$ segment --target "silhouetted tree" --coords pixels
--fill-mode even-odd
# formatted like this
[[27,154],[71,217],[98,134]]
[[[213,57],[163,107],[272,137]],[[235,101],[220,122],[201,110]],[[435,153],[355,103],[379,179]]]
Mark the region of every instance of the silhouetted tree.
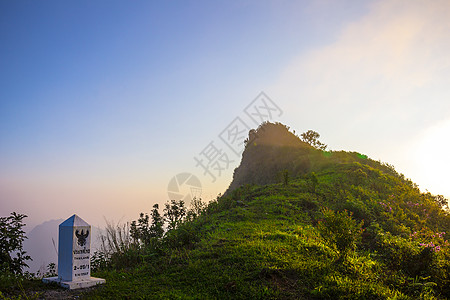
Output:
[[174,229],[178,227],[178,226],[183,220],[186,214],[186,209],[184,201],[182,200],[176,201],[178,200],[171,200],[171,201],[165,204],[164,215],[165,219],[168,223],[168,230]]
[[27,238],[22,228],[25,226],[22,220],[28,216],[14,212],[8,217],[0,217],[0,272],[10,272],[17,275],[22,274],[23,267],[28,267],[25,261],[27,260],[31,260],[31,258],[23,249],[23,241]]
[[186,214],[186,220],[190,220],[191,221],[195,219],[203,213],[206,209],[207,205],[203,202],[201,198],[198,198],[194,197],[191,202],[190,207],[187,211]]
[[324,150],[328,147],[324,144],[319,141],[320,134],[312,130],[308,130],[307,132],[301,134],[301,139],[302,141],[307,143],[313,147],[317,149]]
[[164,224],[164,220],[163,216],[159,213],[159,205],[155,204],[151,213],[152,223],[150,227],[150,231],[151,237],[159,239],[163,236],[164,232],[163,226]]
[[447,200],[444,196],[440,195],[436,195],[438,196],[434,196],[434,199],[438,205],[442,208],[444,208],[448,206],[448,198]]
[[136,244],[147,246],[150,242],[150,233],[149,216],[148,214],[140,213],[140,216],[137,222],[133,220],[130,226],[130,234]]
[[[130,234],[133,239],[135,243],[142,245],[145,247],[152,246],[156,246],[159,239],[161,239],[164,233],[163,224],[164,226],[164,219],[159,212],[159,205],[155,203],[151,212],[150,216],[147,214],[141,213],[139,218],[137,221],[133,221],[130,226]],[[149,222],[151,217],[151,223]]]

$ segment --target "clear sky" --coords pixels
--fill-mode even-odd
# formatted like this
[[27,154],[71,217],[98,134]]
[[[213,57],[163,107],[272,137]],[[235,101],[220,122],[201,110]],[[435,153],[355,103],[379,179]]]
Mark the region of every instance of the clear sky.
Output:
[[[168,198],[168,185],[173,177],[184,172],[192,174],[201,181],[203,199],[209,200],[226,189],[240,160],[218,137],[237,118],[254,127],[244,110],[263,90],[282,112],[270,118],[288,125],[298,133],[311,129],[318,131],[330,150],[354,150],[391,164],[419,185],[422,190],[450,196],[448,149],[450,140],[450,1],[327,1],[17,1],[0,1],[0,216],[14,211],[27,214],[30,226],[52,219],[66,218],[75,213],[94,225],[103,225],[103,218],[116,221],[136,219],[141,211],[148,212],[154,203],[164,203]],[[214,182],[193,160],[212,142],[230,159],[229,165]]]

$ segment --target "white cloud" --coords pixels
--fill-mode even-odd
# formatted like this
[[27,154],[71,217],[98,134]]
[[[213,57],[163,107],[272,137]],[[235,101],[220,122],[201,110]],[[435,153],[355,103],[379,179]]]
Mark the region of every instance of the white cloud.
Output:
[[448,72],[450,65],[450,34],[450,2],[446,1],[427,2],[423,1],[382,1],[374,3],[370,13],[344,28],[334,43],[319,49],[314,49],[307,53],[303,53],[286,68],[273,90],[278,96],[294,97],[319,102],[322,109],[324,103],[336,107],[343,105],[374,101],[371,105],[390,104],[393,99],[411,95],[415,89],[427,87],[431,83],[441,80],[442,71]]

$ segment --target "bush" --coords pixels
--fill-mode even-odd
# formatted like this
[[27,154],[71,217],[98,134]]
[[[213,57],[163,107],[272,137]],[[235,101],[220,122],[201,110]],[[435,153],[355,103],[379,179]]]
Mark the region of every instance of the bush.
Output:
[[114,224],[106,221],[107,225],[105,230],[105,234],[100,235],[101,244],[100,247],[100,252],[102,252],[103,256],[98,255],[94,259],[94,261],[98,260],[98,264],[96,261],[96,266],[106,266],[116,268],[118,269],[127,268],[142,262],[138,254],[138,248],[132,241],[130,234],[130,223],[122,224]]
[[159,208],[158,204],[155,204],[151,213],[151,225],[150,222],[150,216],[147,214],[141,213],[139,218],[137,222],[133,221],[130,228],[130,234],[133,239],[136,246],[144,248],[149,248],[149,250],[157,250],[159,247],[160,241],[163,236],[164,232],[163,225],[164,227],[164,221],[163,217],[159,214]]
[[[31,258],[23,249],[23,241],[27,238],[22,228],[26,225],[23,223],[23,219],[27,217],[26,215],[20,214],[14,212],[8,217],[0,217],[0,272],[9,272],[17,275],[21,275],[24,267],[29,267],[26,263],[27,260],[31,260]],[[16,257],[13,257],[15,253]]]
[[352,212],[348,213],[346,210],[342,212],[335,212],[327,208],[324,209],[322,209],[323,219],[318,224],[318,228],[324,240],[325,240],[338,250],[340,254],[340,259],[345,257],[350,251],[355,249],[357,244],[361,239],[363,221],[359,223],[352,218]]
[[165,203],[164,214],[165,220],[167,221],[168,225],[168,230],[171,230],[177,228],[179,224],[181,224],[186,214],[187,209],[183,200],[175,201],[177,200],[170,200],[172,201]]
[[187,210],[186,217],[185,221],[192,221],[196,219],[206,211],[207,205],[203,202],[201,198],[198,198],[194,197],[191,202],[189,209]]
[[198,228],[194,222],[185,222],[180,225],[175,229],[168,231],[164,237],[163,242],[166,247],[170,249],[182,248],[183,247],[192,248],[200,239],[198,233]]
[[95,251],[91,257],[90,256],[91,271],[94,272],[95,272],[106,269],[108,266],[108,260],[104,252],[100,251]]
[[435,258],[435,253],[431,248],[419,246],[417,242],[411,241],[408,240],[399,236],[394,236],[388,233],[380,233],[377,239],[378,239],[379,253],[381,253],[385,260],[389,268],[396,270],[401,270],[410,276],[428,275],[431,267]]

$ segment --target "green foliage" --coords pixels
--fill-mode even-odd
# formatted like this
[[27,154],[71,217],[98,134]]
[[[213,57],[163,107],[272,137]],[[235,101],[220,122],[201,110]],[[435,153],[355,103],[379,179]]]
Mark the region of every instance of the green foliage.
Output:
[[324,240],[333,245],[340,253],[341,257],[345,257],[348,253],[356,248],[357,243],[361,240],[362,228],[363,222],[358,222],[352,218],[352,212],[348,213],[347,211],[340,212],[336,212],[326,208],[322,209],[323,216],[323,220],[318,223],[318,229]]
[[[29,300],[42,299],[42,292],[30,291],[27,290],[35,285],[35,283],[29,280],[23,279],[20,275],[14,279],[11,283],[11,285],[6,287],[0,286],[0,300],[19,300],[24,299]],[[0,275],[0,283],[4,283],[4,275]]]
[[318,180],[316,174],[313,172],[306,174],[305,178],[307,182],[308,191],[311,193],[315,193],[318,182]]
[[163,224],[164,226],[164,221],[163,217],[159,214],[159,208],[158,204],[155,204],[151,213],[151,225],[150,222],[150,216],[147,214],[141,213],[139,218],[137,222],[133,220],[130,226],[130,234],[134,241],[137,246],[147,248],[158,249],[159,243],[164,233]]
[[53,277],[57,276],[57,267],[55,263],[49,263],[47,266],[46,271],[44,275],[44,277]]
[[168,248],[165,249],[173,249],[185,247],[188,248],[192,248],[195,243],[199,241],[198,230],[196,223],[190,222],[186,222],[179,225],[176,230],[169,230],[163,240],[164,245]]
[[171,201],[165,204],[164,213],[165,220],[167,221],[168,225],[168,230],[171,230],[176,228],[182,223],[183,219],[186,215],[187,208],[186,210],[185,204],[183,200],[171,200]]
[[279,175],[281,179],[281,181],[284,186],[288,186],[290,177],[289,175],[289,171],[285,169],[286,170],[281,171],[279,174]]
[[[450,297],[448,251],[444,232],[448,231],[447,214],[438,213],[433,221],[426,218],[426,214],[438,207],[431,195],[423,194],[401,178],[373,167],[368,164],[351,162],[331,165],[315,173],[315,189],[311,188],[312,174],[292,179],[287,186],[278,183],[264,186],[246,185],[214,200],[194,218],[186,218],[163,236],[163,254],[144,260],[140,265],[125,272],[118,270],[104,271],[95,275],[108,279],[108,285],[89,294],[90,298],[140,298],[265,299],[269,298],[284,299],[419,299],[443,299]],[[429,226],[437,226],[433,231]]]
[[301,134],[302,141],[308,144],[317,149],[322,150],[326,150],[327,146],[319,141],[320,135],[320,134],[312,130],[308,130],[307,132]]
[[150,228],[150,237],[155,239],[157,240],[161,239],[164,233],[164,228],[163,230],[164,223],[164,219],[159,212],[159,208],[158,204],[154,204],[153,209],[151,212],[151,216],[152,222]]
[[444,196],[440,195],[436,195],[435,197],[434,195],[434,200],[440,207],[446,209],[444,208],[448,208],[448,198],[447,200]]
[[139,245],[140,243],[145,244],[143,245],[149,244],[150,236],[150,231],[149,216],[148,214],[140,213],[140,218],[136,221],[132,221],[130,225],[130,234],[132,239],[135,244]]
[[[206,205],[199,199],[194,198],[189,209],[186,208],[183,200],[177,201],[173,200],[165,204],[164,217],[159,213],[159,205],[155,204],[150,214],[141,213],[137,221],[133,221],[129,224],[119,224],[115,225],[107,222],[106,233],[100,236],[102,243],[100,250],[95,252],[91,258],[91,269],[94,271],[100,271],[110,269],[128,269],[144,262],[152,261],[170,249],[191,246],[198,240],[197,234],[197,230],[193,223],[206,209]],[[164,230],[164,226],[167,221],[167,231]]]
[[106,253],[97,250],[92,254],[90,258],[90,262],[91,272],[98,272],[98,271],[107,269],[109,265],[109,261],[107,256]]
[[[28,216],[21,214],[13,213],[8,217],[0,217],[0,299],[42,299],[42,292],[37,292],[44,288],[41,281],[42,275],[22,271],[27,265],[25,261],[31,259],[23,249],[23,241],[27,238],[22,228],[25,226],[23,219]],[[43,276],[56,276],[56,265],[52,263],[47,266],[47,270]]]
[[415,277],[416,276],[428,274],[428,270],[432,266],[433,254],[430,249],[422,248],[416,243],[398,236],[394,236],[389,233],[380,233],[377,238],[378,245],[377,249],[383,258],[384,263],[392,270],[401,271],[409,276]]
[[22,274],[24,267],[28,267],[26,261],[32,259],[23,249],[23,241],[27,238],[22,228],[25,226],[22,220],[28,216],[14,212],[8,217],[0,217],[0,272],[9,272],[16,275]]
[[194,197],[191,202],[190,204],[190,208],[187,210],[186,215],[186,220],[188,221],[192,221],[199,217],[201,215],[206,211],[207,205],[203,202],[201,198],[198,198]]
[[101,241],[99,253],[94,253],[94,257],[90,260],[94,262],[94,268],[99,268],[105,266],[108,268],[117,268],[115,269],[128,268],[134,266],[140,263],[142,259],[139,254],[139,249],[135,243],[133,243],[133,238],[131,237],[130,230],[131,225],[128,223],[122,224],[118,223],[116,224],[106,221],[107,226],[104,233],[100,235],[100,241]]

